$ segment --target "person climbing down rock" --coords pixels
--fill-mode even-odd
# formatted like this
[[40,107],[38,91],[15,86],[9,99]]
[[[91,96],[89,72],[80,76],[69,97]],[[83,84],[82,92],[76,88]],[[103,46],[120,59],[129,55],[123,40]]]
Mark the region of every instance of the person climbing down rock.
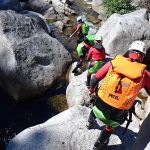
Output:
[[104,65],[105,61],[106,53],[105,54],[105,49],[102,44],[103,40],[102,36],[97,35],[96,37],[95,35],[94,42],[94,46],[90,48],[89,52],[88,53],[87,57],[89,64],[87,76],[86,86],[89,87],[91,76],[91,75],[95,73]]
[[82,16],[78,16],[80,17],[77,17],[77,25],[76,30],[69,36],[71,37],[78,33],[78,38],[77,43],[81,43],[82,42],[84,37],[87,35],[88,35],[89,29],[89,25],[83,21]]
[[[117,127],[124,123],[127,118],[132,107],[135,102],[135,99],[137,95],[142,88],[146,88],[145,89],[150,96],[150,73],[145,69],[146,65],[142,63],[144,57],[146,53],[145,44],[141,41],[134,41],[129,48],[126,55],[118,55],[111,61],[106,63],[91,79],[89,91],[89,95],[96,94],[96,98],[89,117],[87,126],[90,130],[94,125],[96,117],[105,124],[105,128],[102,130],[100,135],[94,145],[93,149],[100,150],[104,149],[108,143],[113,130]],[[95,92],[95,88],[98,84],[104,77],[104,79],[100,87]]]
[[84,61],[91,46],[93,45],[94,41],[95,34],[91,35],[88,35],[84,37],[83,42],[79,43],[77,47],[77,53],[79,57],[79,60],[76,66],[73,70],[72,73],[75,73],[75,76],[77,74],[78,76],[78,68],[80,68],[82,66],[83,62]]

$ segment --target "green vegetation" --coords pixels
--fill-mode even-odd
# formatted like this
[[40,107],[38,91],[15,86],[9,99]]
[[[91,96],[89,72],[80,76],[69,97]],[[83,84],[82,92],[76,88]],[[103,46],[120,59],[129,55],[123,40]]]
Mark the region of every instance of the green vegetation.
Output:
[[103,0],[104,6],[106,7],[107,17],[111,16],[113,13],[125,14],[133,11],[136,9],[135,7],[131,5],[131,0]]

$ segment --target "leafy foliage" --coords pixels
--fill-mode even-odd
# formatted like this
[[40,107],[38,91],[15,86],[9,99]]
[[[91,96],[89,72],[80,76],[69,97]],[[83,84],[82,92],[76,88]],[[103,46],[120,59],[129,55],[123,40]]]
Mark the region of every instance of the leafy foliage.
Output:
[[131,0],[103,0],[104,6],[106,7],[107,13],[107,17],[111,16],[113,13],[125,14],[133,11],[136,9],[135,7],[131,5]]

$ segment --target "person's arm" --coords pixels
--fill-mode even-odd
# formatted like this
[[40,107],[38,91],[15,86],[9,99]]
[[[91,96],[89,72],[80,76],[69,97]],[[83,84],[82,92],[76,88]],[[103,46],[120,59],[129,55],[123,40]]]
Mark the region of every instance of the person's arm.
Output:
[[87,59],[88,61],[91,60],[92,56],[92,49],[90,48],[87,55]]
[[149,96],[150,94],[150,71],[149,73],[146,69],[145,71],[145,75],[144,82],[144,88],[148,94]]
[[78,24],[76,30],[72,33],[70,37],[74,36],[80,29],[82,25],[83,24]]
[[103,59],[107,58],[106,57],[106,52],[104,47],[104,58]]
[[95,92],[95,88],[99,81],[101,81],[106,75],[111,65],[111,62],[110,61],[108,62],[95,74],[92,78],[90,82],[90,86],[89,90],[90,94],[94,93]]

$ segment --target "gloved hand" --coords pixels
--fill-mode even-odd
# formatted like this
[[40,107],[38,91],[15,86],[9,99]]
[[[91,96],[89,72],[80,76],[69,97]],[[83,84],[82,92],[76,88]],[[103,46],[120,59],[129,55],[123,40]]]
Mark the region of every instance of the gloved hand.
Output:
[[94,94],[93,93],[90,97],[90,103],[92,103],[93,104],[96,98],[96,95]]
[[84,104],[86,105],[84,106],[91,107],[92,107],[96,99],[96,95],[93,93],[94,94],[90,95],[90,100]]
[[95,90],[96,89],[89,88],[89,95],[92,96],[94,94]]

